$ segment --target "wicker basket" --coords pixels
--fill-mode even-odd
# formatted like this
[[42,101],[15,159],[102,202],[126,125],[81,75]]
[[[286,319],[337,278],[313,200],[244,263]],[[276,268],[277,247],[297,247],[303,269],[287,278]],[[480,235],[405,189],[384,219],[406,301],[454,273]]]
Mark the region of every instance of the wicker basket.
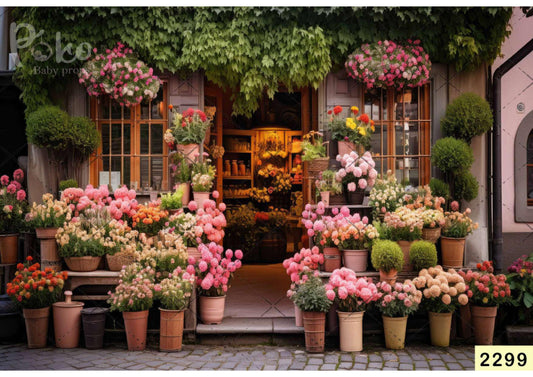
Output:
[[85,257],[68,257],[64,258],[65,261],[68,267],[71,271],[82,272],[88,272],[97,270],[99,264],[101,260],[101,257],[83,256]]
[[308,170],[309,174],[317,175],[319,173],[323,171],[328,169],[330,160],[327,156],[323,158],[319,158],[312,160],[308,162]]
[[117,253],[113,255],[106,254],[107,268],[111,271],[120,271],[124,265],[125,266],[126,266],[134,262],[134,257],[131,255],[126,254],[122,253]]

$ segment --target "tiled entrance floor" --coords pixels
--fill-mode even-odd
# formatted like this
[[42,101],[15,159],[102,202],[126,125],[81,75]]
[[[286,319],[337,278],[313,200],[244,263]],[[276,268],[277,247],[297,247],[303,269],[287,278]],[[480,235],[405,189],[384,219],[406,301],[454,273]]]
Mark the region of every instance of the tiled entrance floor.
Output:
[[267,264],[263,265],[244,265],[235,273],[231,288],[229,289],[226,301],[224,318],[271,318],[294,317],[294,305],[286,296],[287,289],[289,288],[290,280],[285,270],[281,264]]

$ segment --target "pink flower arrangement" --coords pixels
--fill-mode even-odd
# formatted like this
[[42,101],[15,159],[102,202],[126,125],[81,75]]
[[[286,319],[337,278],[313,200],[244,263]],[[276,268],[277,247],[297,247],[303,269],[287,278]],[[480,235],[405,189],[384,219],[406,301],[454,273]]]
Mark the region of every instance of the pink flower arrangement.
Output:
[[478,263],[477,267],[479,271],[474,271],[470,270],[466,271],[459,271],[459,275],[464,278],[464,280],[468,287],[467,295],[473,305],[486,306],[497,306],[502,303],[508,302],[511,298],[511,292],[509,284],[507,282],[507,278],[504,274],[494,275],[494,269],[491,261],[485,261],[482,263]]
[[392,285],[386,282],[379,282],[377,285],[379,291],[382,295],[377,303],[377,306],[384,316],[393,317],[405,317],[417,310],[422,298],[422,293],[411,280],[407,280],[403,283],[397,282]]
[[203,208],[197,209],[197,205],[193,201],[189,203],[189,209],[196,208],[196,229],[202,230],[196,233],[198,243],[205,242],[203,243],[214,242],[219,243],[224,237],[225,233],[224,228],[226,227],[227,223],[224,213],[226,206],[224,203],[220,203],[217,208],[216,202],[212,200],[206,200],[203,205]]
[[402,46],[391,41],[386,40],[371,44],[364,44],[358,49],[351,54],[345,64],[346,69],[349,76],[365,84],[367,88],[380,87],[384,88],[394,86],[401,88],[406,87],[414,87],[421,86],[428,82],[431,63],[428,55],[420,45],[420,40],[408,40],[406,45]]
[[98,188],[94,188],[92,185],[88,185],[84,190],[80,188],[68,188],[63,191],[61,198],[70,208],[74,216],[76,217],[86,209],[98,209],[103,208],[112,200],[109,196],[109,191],[106,185],[102,185]]
[[382,293],[378,291],[377,287],[370,279],[364,278],[357,278],[355,273],[350,269],[344,268],[334,270],[326,287],[326,294],[329,300],[338,302],[339,306],[339,311],[348,312],[355,312],[366,311],[370,305],[381,297]]
[[196,262],[192,256],[190,262],[196,263],[196,282],[201,295],[206,296],[224,296],[228,291],[234,272],[242,266],[241,260],[243,255],[241,250],[232,251],[228,249],[224,252],[224,247],[213,242],[206,244],[200,244],[197,249],[201,254],[201,258]]
[[139,207],[139,205],[136,199],[136,194],[135,190],[129,189],[125,186],[123,186],[115,190],[114,195],[114,199],[109,202],[108,210],[110,214],[114,219],[119,220],[129,221],[136,213]]
[[120,274],[119,283],[113,292],[109,291],[110,298],[106,301],[111,305],[110,310],[112,311],[117,310],[121,312],[127,312],[148,310],[153,304],[154,292],[155,270],[149,266],[144,267],[137,263],[133,263],[123,269]]
[[294,256],[283,261],[283,266],[290,277],[291,281],[290,289],[287,292],[287,297],[291,298],[294,294],[300,285],[304,284],[308,280],[310,276],[318,276],[318,271],[319,265],[324,263],[324,255],[320,253],[319,248],[316,246],[310,249],[302,248],[299,252],[294,254]]
[[340,162],[342,167],[336,172],[336,180],[339,181],[347,182],[348,191],[365,190],[367,187],[370,188],[375,184],[378,174],[375,168],[375,162],[373,161],[371,153],[367,151],[360,157],[354,150],[348,154],[341,155],[337,155],[336,160]]
[[0,213],[0,233],[4,233],[17,232],[24,223],[24,215],[27,210],[26,193],[21,184],[24,178],[24,172],[20,169],[16,169],[13,174],[13,179],[11,182],[9,176],[5,175],[0,177],[0,208],[4,209]]

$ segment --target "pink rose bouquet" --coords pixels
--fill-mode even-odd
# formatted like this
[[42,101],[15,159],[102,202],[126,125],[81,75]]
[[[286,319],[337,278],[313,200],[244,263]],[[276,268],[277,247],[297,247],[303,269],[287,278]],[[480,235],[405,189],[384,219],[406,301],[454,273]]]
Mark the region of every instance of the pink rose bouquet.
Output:
[[290,277],[291,281],[291,286],[286,295],[290,298],[294,295],[299,286],[306,282],[310,276],[317,276],[319,265],[324,263],[324,255],[320,253],[319,248],[316,246],[310,249],[302,248],[299,252],[294,254],[294,256],[283,261],[283,266]]
[[68,188],[63,191],[60,199],[65,202],[70,208],[74,217],[77,217],[87,209],[100,209],[106,207],[111,201],[108,188],[106,185],[102,185],[98,188],[94,188],[92,185],[88,185],[84,190],[80,188]]
[[382,295],[377,303],[377,306],[384,316],[391,317],[405,317],[412,313],[416,312],[421,301],[422,297],[422,292],[416,288],[415,284],[409,280],[407,280],[403,283],[397,282],[391,285],[386,282],[379,282],[377,285],[379,291]]
[[195,229],[196,233],[196,238],[198,243],[202,242],[205,243],[212,242],[219,243],[224,237],[225,233],[224,228],[226,227],[227,223],[224,213],[226,206],[224,203],[219,203],[218,208],[215,201],[211,200],[206,200],[203,205],[204,208],[197,208],[196,203],[193,201],[189,203],[189,209],[192,211],[196,210],[196,225]]
[[21,183],[24,179],[24,173],[20,168],[14,171],[12,180],[6,175],[0,176],[0,233],[16,233],[21,230],[25,226],[24,217],[29,205],[26,200],[26,192],[22,187]]
[[367,187],[370,188],[375,184],[378,174],[375,168],[375,163],[370,152],[366,151],[363,155],[359,156],[354,150],[348,154],[341,155],[337,155],[336,159],[341,163],[341,169],[338,170],[336,174],[336,181],[346,183],[348,191],[353,192],[357,190],[364,191]]
[[326,296],[332,301],[337,301],[339,306],[339,311],[348,312],[355,312],[366,311],[370,305],[380,299],[382,293],[378,291],[377,286],[370,281],[372,280],[365,278],[357,278],[355,273],[350,269],[344,268],[334,270],[326,287]]

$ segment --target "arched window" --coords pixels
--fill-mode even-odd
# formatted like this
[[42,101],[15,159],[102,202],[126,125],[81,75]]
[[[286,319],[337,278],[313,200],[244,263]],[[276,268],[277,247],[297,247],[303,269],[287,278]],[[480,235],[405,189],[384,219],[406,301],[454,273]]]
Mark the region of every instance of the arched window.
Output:
[[514,171],[515,175],[515,218],[516,222],[533,222],[533,110],[521,122],[515,137],[515,167]]

